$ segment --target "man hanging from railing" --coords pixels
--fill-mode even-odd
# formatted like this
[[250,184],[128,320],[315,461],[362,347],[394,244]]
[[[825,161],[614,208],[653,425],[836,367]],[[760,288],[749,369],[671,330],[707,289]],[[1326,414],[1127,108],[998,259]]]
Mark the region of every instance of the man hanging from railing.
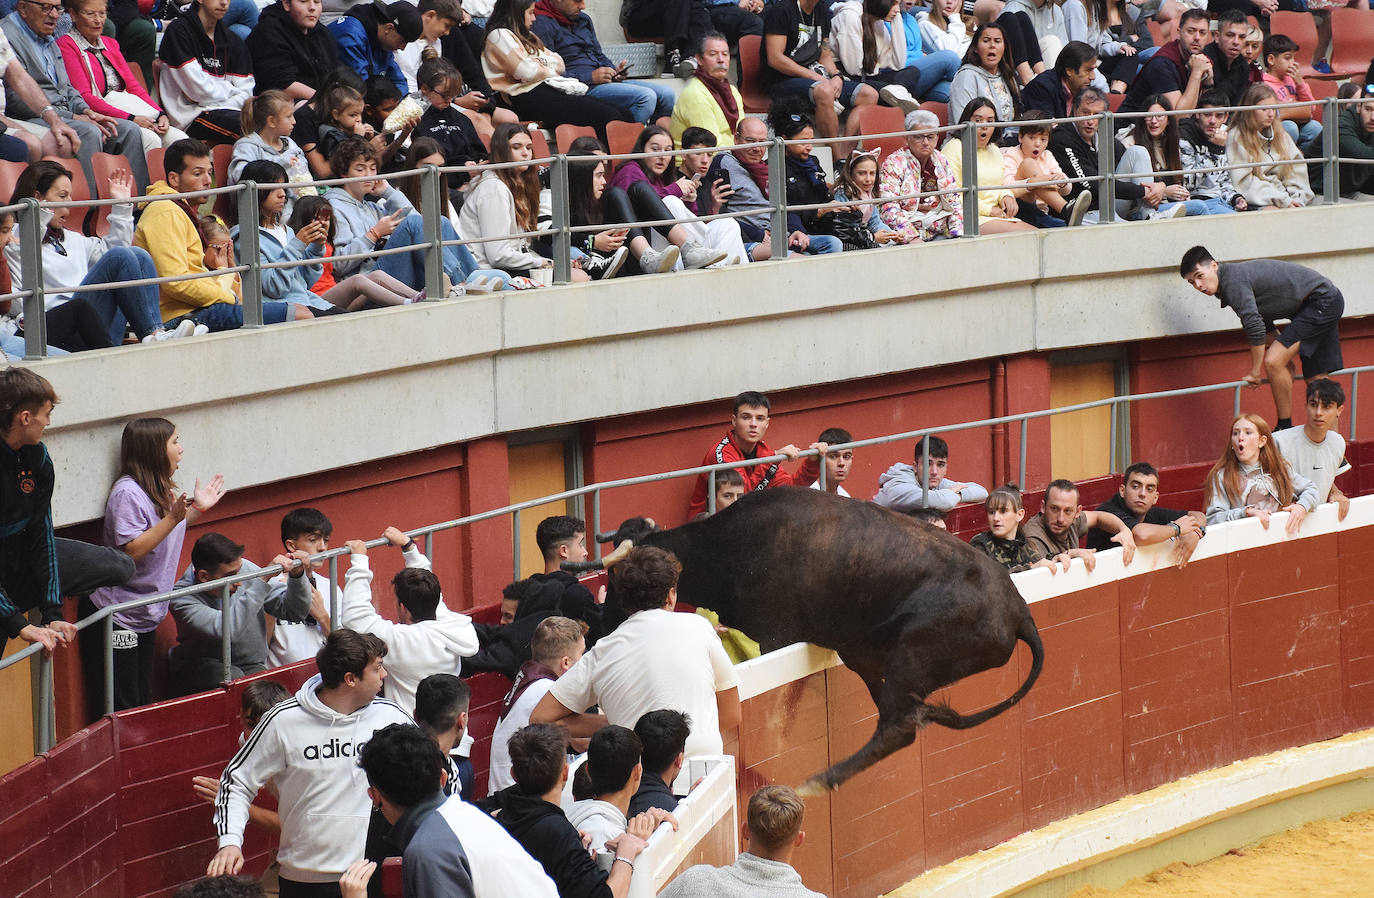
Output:
[[[76,627],[63,619],[56,551],[50,505],[55,482],[54,466],[41,440],[58,397],[48,380],[25,368],[9,367],[0,372],[0,421],[4,422],[0,435],[0,561],[0,615],[6,640],[17,637],[43,646],[47,654],[76,640]],[[40,608],[41,625],[28,623],[26,611]]]

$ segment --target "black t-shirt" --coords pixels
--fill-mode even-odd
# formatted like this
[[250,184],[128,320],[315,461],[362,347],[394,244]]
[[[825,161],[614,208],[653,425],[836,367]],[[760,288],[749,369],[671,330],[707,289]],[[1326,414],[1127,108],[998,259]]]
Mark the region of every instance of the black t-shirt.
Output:
[[804,14],[796,0],[781,0],[768,6],[762,16],[764,39],[760,52],[765,85],[769,86],[793,75],[780,73],[769,66],[766,47],[768,35],[782,35],[786,37],[785,54],[804,67],[808,67],[819,60],[822,48],[828,44],[831,28],[831,13],[826,3],[819,1],[811,14]]
[[1242,54],[1228,65],[1217,44],[1211,43],[1204,48],[1203,53],[1213,62],[1213,87],[1224,91],[1232,104],[1239,105],[1242,97],[1251,82],[1251,66]]
[[1143,104],[1146,98],[1156,94],[1165,95],[1171,92],[1181,92],[1186,85],[1181,81],[1178,67],[1174,60],[1157,54],[1146,61],[1130,84],[1120,109],[1121,112],[1145,112]]
[[[1131,511],[1119,494],[1098,506],[1097,510],[1110,513],[1121,519],[1128,529],[1132,529],[1143,521]],[[1166,525],[1188,513],[1188,512],[1161,508],[1156,506],[1147,511],[1143,523],[1155,525]],[[1118,546],[1110,540],[1112,535],[1095,526],[1087,533],[1087,548],[1095,550],[1104,550]]]

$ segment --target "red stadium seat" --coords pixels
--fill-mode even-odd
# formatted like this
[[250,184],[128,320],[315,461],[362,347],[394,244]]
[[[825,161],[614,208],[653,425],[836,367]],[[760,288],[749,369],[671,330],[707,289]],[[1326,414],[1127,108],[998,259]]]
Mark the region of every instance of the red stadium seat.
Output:
[[543,130],[535,123],[525,123],[532,140],[533,148],[533,158],[537,159],[550,157],[554,154],[551,153],[547,138]]
[[[904,116],[901,108],[878,105],[864,105],[855,108],[853,113],[859,117],[859,135],[883,134],[903,131]],[[862,142],[865,149],[880,149],[880,160],[903,146],[903,138],[894,136],[877,138],[863,137]]]
[[[109,194],[105,187],[110,181],[111,176],[118,172],[123,172],[132,175],[128,161],[122,156],[104,153],[97,153],[92,156],[92,167],[96,177],[98,198],[109,199]],[[92,223],[92,231],[95,236],[104,237],[109,229],[108,219],[112,206],[96,206]],[[139,192],[135,186],[135,193]]]
[[19,177],[27,167],[27,163],[21,162],[12,162],[0,160],[0,203],[9,204]]
[[1363,78],[1374,58],[1374,15],[1371,11],[1352,8],[1339,8],[1329,11],[1332,18],[1333,46],[1330,62],[1332,74],[1325,79],[1340,79],[1346,77]]
[[[229,171],[233,148],[233,144],[221,144],[212,147],[212,165],[215,175],[215,186],[220,187],[229,185]],[[213,211],[220,219],[230,225],[237,223],[237,195],[233,193],[215,195],[213,205]]]
[[608,144],[608,150],[611,155],[620,155],[632,152],[636,141],[643,130],[644,126],[639,123],[613,121],[606,124],[606,129]]
[[757,35],[742,35],[738,43],[740,82],[740,90],[744,104],[744,111],[748,113],[766,113],[771,107],[771,100],[762,88],[762,64],[761,55],[762,38]]
[[936,115],[940,125],[945,126],[949,124],[948,107],[946,103],[938,101],[925,101],[920,104],[921,109],[932,112]]
[[165,179],[164,162],[165,148],[158,148],[151,151],[147,154],[147,162],[150,184]]
[[1297,56],[1304,79],[1329,77],[1315,71],[1311,65],[1312,56],[1317,44],[1317,35],[1314,19],[1309,12],[1294,12],[1280,11],[1272,14],[1270,18],[1270,33],[1287,35],[1299,44]]
[[[77,160],[64,158],[56,156],[45,156],[44,159],[57,162],[65,167],[71,172],[72,188],[71,200],[76,201],[91,200],[92,194],[83,170]],[[73,230],[84,231],[84,224],[87,216],[91,211],[89,207],[77,205],[71,208],[67,220],[67,228]]]
[[1116,112],[1120,107],[1124,101],[1125,97],[1125,93],[1108,93],[1107,95],[1109,108],[1112,112]]
[[[1338,81],[1327,79],[1313,79],[1307,82],[1315,99],[1319,101],[1337,95],[1340,85]],[[1324,104],[1316,103],[1314,110],[1314,114],[1318,121],[1324,121]]]
[[570,124],[558,125],[555,131],[555,140],[560,152],[566,153],[573,140],[583,136],[596,137],[596,132],[594,128],[589,126],[581,126]]

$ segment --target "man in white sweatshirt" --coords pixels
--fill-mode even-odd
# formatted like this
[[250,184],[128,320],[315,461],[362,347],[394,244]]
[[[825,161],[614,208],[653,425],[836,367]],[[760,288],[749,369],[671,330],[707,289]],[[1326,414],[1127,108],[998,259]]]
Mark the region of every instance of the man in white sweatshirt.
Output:
[[358,753],[375,731],[392,723],[413,723],[396,703],[377,698],[387,674],[382,662],[388,646],[375,636],[342,628],[332,631],[317,656],[318,673],[305,682],[295,696],[268,711],[226,767],[220,781],[215,818],[219,849],[207,868],[207,876],[237,874],[243,866],[242,843],[249,805],[263,784],[272,779],[277,787],[282,832],[278,854],[281,898],[318,894],[321,885],[336,883],[351,863],[363,855],[370,809],[366,779],[357,765]]
[[345,576],[340,622],[341,626],[380,637],[389,647],[387,696],[410,714],[414,712],[416,688],[421,680],[433,673],[459,673],[462,658],[475,654],[479,646],[475,630],[469,617],[452,611],[444,604],[438,580],[431,570],[430,563],[413,541],[397,528],[388,526],[383,535],[391,545],[402,548],[406,567],[391,580],[398,604],[399,623],[390,621],[380,615],[372,604],[372,578],[366,546],[360,539],[346,542],[351,552],[351,565]]

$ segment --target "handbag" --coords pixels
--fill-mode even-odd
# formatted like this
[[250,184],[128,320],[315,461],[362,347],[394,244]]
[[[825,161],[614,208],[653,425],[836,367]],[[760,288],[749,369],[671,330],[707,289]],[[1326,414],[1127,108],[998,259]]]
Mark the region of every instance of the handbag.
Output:
[[838,210],[829,215],[830,233],[842,242],[846,251],[876,248],[877,244],[871,232],[859,213],[852,210]]

